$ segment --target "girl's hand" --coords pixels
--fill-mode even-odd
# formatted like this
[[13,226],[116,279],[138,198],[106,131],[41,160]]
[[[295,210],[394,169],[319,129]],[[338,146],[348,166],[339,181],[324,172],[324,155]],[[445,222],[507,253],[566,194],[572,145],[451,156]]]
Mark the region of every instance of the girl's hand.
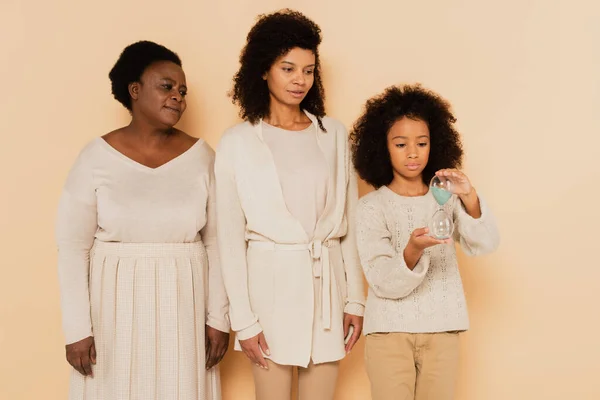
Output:
[[428,235],[430,229],[425,227],[414,230],[412,233],[408,243],[403,253],[406,265],[411,271],[415,268],[425,249],[434,246],[442,244],[447,244],[452,242],[452,238],[446,239],[437,239]]
[[443,169],[436,172],[436,176],[447,179],[451,182],[452,186],[452,193],[462,197],[470,195],[474,190],[474,189],[468,177],[462,172],[456,169]]
[[455,169],[443,169],[436,172],[436,175],[448,179],[452,185],[452,189],[451,191],[459,197],[463,204],[467,213],[472,217],[477,219],[481,217],[482,213],[479,198],[471,183],[466,175],[460,171]]

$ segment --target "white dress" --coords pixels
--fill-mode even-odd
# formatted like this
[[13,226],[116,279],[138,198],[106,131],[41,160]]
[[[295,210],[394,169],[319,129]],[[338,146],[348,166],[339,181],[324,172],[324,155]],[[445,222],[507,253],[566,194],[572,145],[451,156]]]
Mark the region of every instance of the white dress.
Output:
[[146,400],[150,399],[211,400],[221,399],[218,368],[205,372],[205,323],[222,331],[229,332],[228,304],[222,281],[217,250],[213,166],[215,152],[201,139],[182,155],[153,170],[126,157],[100,137],[84,148],[69,175],[60,201],[56,233],[59,252],[59,273],[64,332],[68,344],[94,335],[97,354],[93,377],[84,377],[72,369],[69,399],[75,400]]

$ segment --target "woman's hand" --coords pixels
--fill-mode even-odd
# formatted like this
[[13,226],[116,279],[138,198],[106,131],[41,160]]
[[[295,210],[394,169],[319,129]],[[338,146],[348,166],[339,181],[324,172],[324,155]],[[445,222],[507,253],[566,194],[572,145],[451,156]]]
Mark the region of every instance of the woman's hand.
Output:
[[263,355],[263,353],[268,356],[270,355],[270,351],[266,342],[263,332],[262,332],[257,335],[253,337],[246,340],[240,340],[240,344],[243,351],[250,360],[252,362],[256,365],[265,369],[268,369],[268,365]]
[[92,365],[96,363],[96,351],[94,338],[91,336],[76,342],[65,346],[66,350],[66,358],[71,366],[84,376],[89,376],[93,377]]
[[228,332],[223,332],[207,325],[205,325],[205,335],[206,371],[217,365],[222,360],[228,349],[229,341],[230,336]]

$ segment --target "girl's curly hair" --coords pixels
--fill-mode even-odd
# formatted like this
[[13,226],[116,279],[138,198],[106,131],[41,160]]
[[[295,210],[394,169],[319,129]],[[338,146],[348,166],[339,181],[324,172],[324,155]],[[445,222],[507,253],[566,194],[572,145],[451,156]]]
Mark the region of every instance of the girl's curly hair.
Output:
[[393,178],[393,169],[387,144],[389,130],[395,122],[404,117],[423,121],[427,124],[430,134],[430,149],[429,160],[423,172],[422,176],[424,183],[428,185],[437,170],[448,168],[460,168],[462,161],[463,152],[459,134],[454,127],[456,119],[452,113],[450,104],[436,93],[416,85],[393,86],[388,88],[381,94],[369,99],[366,103],[364,112],[355,123],[350,134],[354,165],[360,177],[371,185],[377,188],[391,183]]
[[240,107],[240,117],[254,124],[260,119],[268,116],[270,112],[270,98],[267,82],[262,78],[278,58],[296,47],[312,51],[315,57],[314,84],[300,104],[301,108],[317,116],[321,128],[323,129],[321,118],[325,116],[324,97],[324,90],[321,77],[318,47],[322,40],[319,26],[299,12],[289,9],[285,9],[268,15],[260,15],[257,21],[248,34],[247,42],[240,55],[240,67],[233,80],[234,84],[231,94],[233,102]]

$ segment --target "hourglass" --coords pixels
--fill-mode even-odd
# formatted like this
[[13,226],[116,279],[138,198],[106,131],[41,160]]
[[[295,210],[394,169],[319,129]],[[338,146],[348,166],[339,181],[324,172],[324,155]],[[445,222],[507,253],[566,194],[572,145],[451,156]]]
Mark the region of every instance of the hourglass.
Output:
[[450,238],[453,232],[454,226],[451,216],[448,215],[442,206],[447,203],[452,196],[452,183],[447,178],[443,177],[434,176],[431,181],[430,185],[430,189],[434,198],[439,206],[438,210],[434,214],[430,222],[430,233],[434,238],[442,240]]

